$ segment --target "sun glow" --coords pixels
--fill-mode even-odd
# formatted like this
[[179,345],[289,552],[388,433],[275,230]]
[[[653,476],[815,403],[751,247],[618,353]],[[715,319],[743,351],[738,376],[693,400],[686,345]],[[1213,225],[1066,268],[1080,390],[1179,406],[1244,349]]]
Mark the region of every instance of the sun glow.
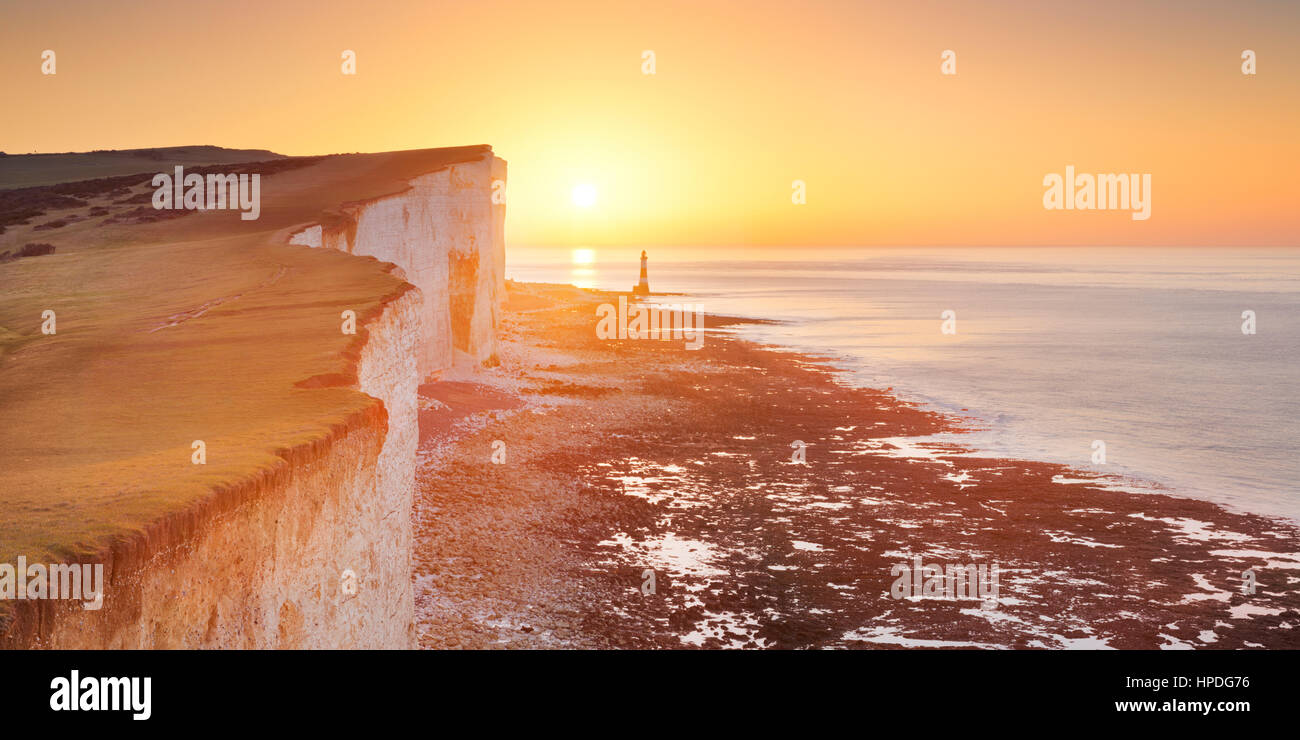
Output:
[[595,268],[596,250],[589,248],[573,248],[570,254],[571,267],[569,277],[569,282],[578,288],[589,289],[595,287],[596,272]]
[[572,199],[574,204],[582,208],[589,208],[595,204],[597,197],[596,189],[592,184],[583,183],[575,186],[572,192]]

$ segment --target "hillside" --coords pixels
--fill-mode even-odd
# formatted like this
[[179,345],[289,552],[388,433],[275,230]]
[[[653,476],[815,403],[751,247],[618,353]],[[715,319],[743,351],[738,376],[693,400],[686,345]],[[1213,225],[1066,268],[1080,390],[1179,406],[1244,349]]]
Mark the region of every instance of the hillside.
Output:
[[284,156],[267,150],[251,149],[232,149],[207,145],[141,149],[111,150],[75,153],[19,154],[10,153],[0,154],[0,189],[21,188],[106,177],[165,171],[179,164],[185,167],[273,160]]

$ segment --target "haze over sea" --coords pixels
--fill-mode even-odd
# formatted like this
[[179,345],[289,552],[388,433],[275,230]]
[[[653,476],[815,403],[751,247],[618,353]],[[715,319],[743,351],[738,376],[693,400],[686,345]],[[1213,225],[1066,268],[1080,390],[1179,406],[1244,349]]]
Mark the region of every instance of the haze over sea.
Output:
[[[1164,487],[1178,494],[1211,500],[1241,510],[1300,519],[1300,366],[1300,249],[1114,248],[692,248],[648,247],[651,291],[688,294],[659,300],[702,302],[706,313],[774,319],[784,323],[740,326],[743,337],[835,358],[847,381],[873,387],[891,387],[903,397],[975,418],[986,430],[949,439],[993,455],[1065,463],[1083,470],[1122,476],[1123,485],[1140,489]],[[627,291],[637,280],[641,247],[601,247],[588,249],[512,248],[506,273],[511,279]],[[956,311],[957,335],[941,334],[941,313]],[[1092,441],[1105,441],[1107,464],[1092,464]],[[1256,312],[1256,335],[1242,334],[1243,310]]]

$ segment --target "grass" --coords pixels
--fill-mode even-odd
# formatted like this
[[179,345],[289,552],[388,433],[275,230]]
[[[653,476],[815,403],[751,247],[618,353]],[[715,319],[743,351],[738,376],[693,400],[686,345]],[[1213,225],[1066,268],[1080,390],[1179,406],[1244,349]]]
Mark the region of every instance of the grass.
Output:
[[[134,209],[119,212],[112,222],[136,222],[161,220],[186,215],[184,210],[159,210],[152,208],[153,189],[150,183],[156,170],[131,174],[0,190],[0,235],[12,227],[26,225],[52,211],[64,211],[65,217],[36,225],[33,231],[61,228],[79,219],[111,214],[110,206],[145,204]],[[240,173],[268,175],[310,165],[318,161],[318,157],[297,157],[238,163]],[[185,167],[187,174],[224,174],[235,165],[225,164]],[[93,200],[100,201],[83,214],[77,213]],[[7,160],[0,157],[0,165]],[[92,160],[96,155],[85,155]]]
[[144,173],[166,172],[178,164],[184,167],[270,160],[283,156],[264,150],[249,150],[229,149],[212,146],[184,146],[162,148],[50,154],[8,154],[0,157],[0,188],[22,188],[66,182]]

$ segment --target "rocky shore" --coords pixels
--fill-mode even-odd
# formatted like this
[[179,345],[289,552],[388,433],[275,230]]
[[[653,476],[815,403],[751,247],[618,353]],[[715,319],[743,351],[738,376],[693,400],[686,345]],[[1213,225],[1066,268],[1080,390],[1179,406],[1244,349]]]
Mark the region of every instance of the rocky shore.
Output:
[[[887,391],[848,387],[828,361],[743,341],[727,331],[740,320],[710,317],[703,349],[686,352],[681,341],[599,340],[594,331],[596,307],[617,297],[561,286],[510,284],[498,368],[464,369],[421,388],[421,443],[415,510],[414,584],[417,640],[425,648],[857,648],[884,647],[1095,648],[1300,648],[1300,531],[1291,523],[1227,511],[1212,504],[1168,495],[1112,491],[1076,470],[1042,463],[982,458],[953,446],[928,444],[915,438],[964,428],[962,423],[900,401]],[[898,567],[916,562],[942,565],[997,564],[1000,576],[996,599],[894,598]]]

